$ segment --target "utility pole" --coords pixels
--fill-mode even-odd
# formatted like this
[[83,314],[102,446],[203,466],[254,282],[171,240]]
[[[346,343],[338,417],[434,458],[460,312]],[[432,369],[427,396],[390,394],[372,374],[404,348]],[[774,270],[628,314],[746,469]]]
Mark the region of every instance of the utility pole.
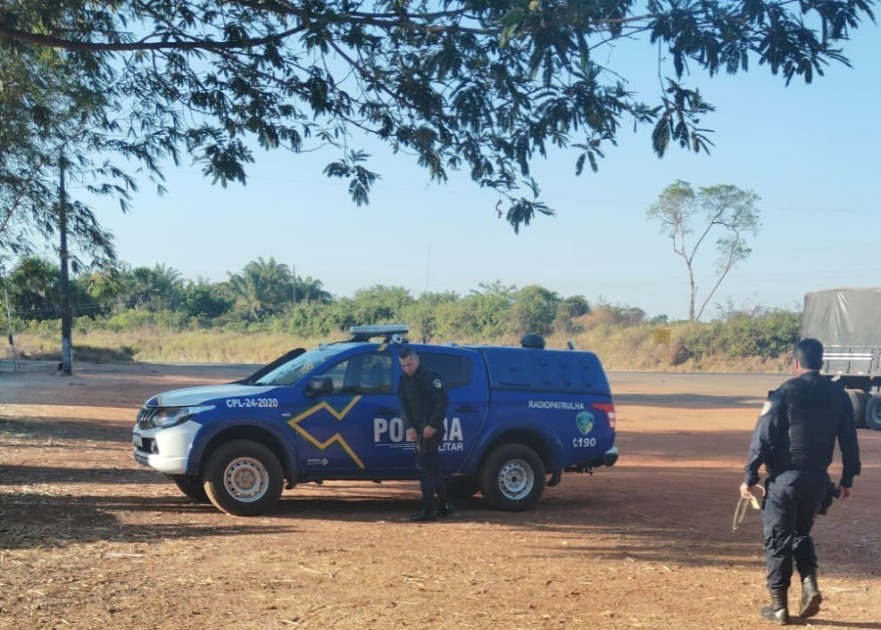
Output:
[[67,241],[67,224],[65,178],[65,159],[62,151],[59,162],[60,172],[59,219],[60,243],[61,273],[61,313],[62,349],[61,374],[67,376],[72,375],[71,314],[69,288],[69,267]]

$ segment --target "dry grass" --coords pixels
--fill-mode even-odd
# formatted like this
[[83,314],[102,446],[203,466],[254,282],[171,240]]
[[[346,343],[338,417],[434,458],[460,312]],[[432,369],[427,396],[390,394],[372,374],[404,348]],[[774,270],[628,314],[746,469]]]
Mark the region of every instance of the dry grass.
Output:
[[[154,328],[142,328],[124,332],[96,331],[73,334],[74,360],[95,363],[118,363],[127,361],[177,363],[265,363],[296,347],[313,347],[324,341],[343,339],[347,336],[342,332],[333,339],[303,339],[284,333],[248,333],[216,330],[176,332]],[[593,320],[582,332],[573,335],[553,334],[547,338],[548,348],[565,348],[568,341],[572,341],[576,348],[593,351],[600,356],[607,369],[616,370],[686,372],[698,371],[715,372],[754,372],[771,373],[784,372],[788,369],[789,356],[770,361],[759,358],[704,357],[700,362],[683,358],[681,342],[674,334],[668,343],[657,343],[650,328],[643,326],[617,326]],[[43,334],[23,333],[15,337],[18,356],[26,358],[60,360],[60,338]],[[505,345],[519,345],[519,337],[512,336],[493,342]],[[11,359],[11,351],[7,345],[6,356]],[[466,343],[471,340],[442,340]]]
[[[317,342],[300,339],[281,333],[268,333],[252,334],[215,330],[179,332],[148,328],[123,332],[97,331],[72,334],[75,359],[92,362],[118,362],[126,358],[139,362],[204,363],[266,363],[292,348],[313,346]],[[26,333],[15,336],[16,348],[20,357],[60,360],[60,339]],[[95,349],[104,349],[103,354]]]

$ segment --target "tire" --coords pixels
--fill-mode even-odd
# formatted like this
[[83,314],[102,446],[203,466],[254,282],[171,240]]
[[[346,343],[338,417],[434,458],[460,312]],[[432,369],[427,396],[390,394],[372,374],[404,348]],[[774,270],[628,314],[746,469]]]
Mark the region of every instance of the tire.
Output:
[[546,473],[541,459],[533,449],[521,444],[505,444],[494,449],[487,457],[482,468],[480,479],[481,491],[490,509],[508,511],[523,511],[531,509],[537,502],[544,490]]
[[846,392],[852,404],[854,411],[856,426],[859,428],[863,428],[867,426],[866,419],[866,410],[867,402],[869,397],[867,393],[861,390],[853,389],[847,389]]
[[205,468],[204,488],[209,499],[220,511],[237,516],[258,516],[268,514],[279,500],[283,486],[283,471],[278,459],[270,449],[262,444],[249,440],[234,440],[220,445],[211,455]]
[[866,424],[868,427],[874,430],[881,430],[881,393],[877,393],[869,398],[867,402],[864,416]]
[[456,499],[460,500],[469,499],[475,495],[480,488],[478,480],[473,477],[467,476],[452,476],[447,479],[447,487],[448,493],[451,499]]
[[194,501],[202,504],[211,502],[204,488],[202,480],[198,476],[184,475],[170,475],[171,478],[182,493]]

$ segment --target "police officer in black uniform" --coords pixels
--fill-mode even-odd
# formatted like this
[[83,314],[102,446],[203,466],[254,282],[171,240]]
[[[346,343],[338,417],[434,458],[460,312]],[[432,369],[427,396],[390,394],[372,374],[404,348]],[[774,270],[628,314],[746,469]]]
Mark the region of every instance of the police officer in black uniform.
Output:
[[[745,479],[740,488],[742,497],[749,498],[759,480],[759,469],[764,464],[768,474],[765,484],[766,493],[762,508],[767,570],[767,583],[772,603],[762,609],[762,617],[782,625],[789,623],[788,592],[793,571],[793,561],[803,583],[798,616],[808,618],[818,614],[822,598],[817,583],[817,556],[810,533],[816,516],[829,493],[839,493],[843,500],[848,497],[855,477],[861,468],[853,408],[844,389],[819,374],[823,361],[823,346],[818,340],[807,338],[798,343],[794,348],[793,378],[771,393],[763,408],[752,437],[745,469]],[[827,470],[832,461],[836,438],[842,455],[842,475],[837,488],[831,481]]]
[[399,352],[399,359],[402,371],[398,388],[402,417],[407,427],[407,439],[416,443],[416,463],[422,495],[422,510],[409,518],[414,521],[436,521],[439,516],[445,517],[453,511],[441,470],[438,451],[445,433],[444,423],[448,402],[448,397],[440,377],[434,372],[420,365],[420,359],[415,349],[409,346],[402,346]]

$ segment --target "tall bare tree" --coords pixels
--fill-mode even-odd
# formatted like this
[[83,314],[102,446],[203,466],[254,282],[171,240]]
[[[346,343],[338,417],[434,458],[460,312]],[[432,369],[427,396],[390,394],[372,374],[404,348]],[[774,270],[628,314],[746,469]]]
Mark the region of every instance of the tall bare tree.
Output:
[[[748,236],[758,234],[760,211],[756,205],[760,198],[751,191],[744,191],[732,185],[719,185],[699,189],[696,193],[688,182],[678,180],[665,189],[647,212],[648,218],[659,221],[661,233],[670,239],[673,250],[683,261],[687,269],[689,284],[689,320],[695,321],[700,319],[708,303],[732,268],[739,262],[747,258],[751,252],[747,242]],[[699,288],[696,281],[696,255],[711,234],[719,234],[715,243],[717,256],[713,284],[696,311]]]

